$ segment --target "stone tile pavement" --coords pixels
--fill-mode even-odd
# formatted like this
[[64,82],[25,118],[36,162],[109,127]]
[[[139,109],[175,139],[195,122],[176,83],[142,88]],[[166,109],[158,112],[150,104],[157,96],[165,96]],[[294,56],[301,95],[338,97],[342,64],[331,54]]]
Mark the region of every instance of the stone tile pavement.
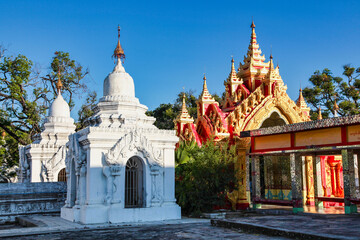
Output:
[[240,230],[234,230],[218,227],[211,226],[209,219],[195,219],[185,218],[178,220],[137,223],[132,224],[106,225],[81,225],[64,220],[57,216],[30,216],[34,222],[46,223],[38,227],[12,229],[0,231],[0,238],[26,240],[35,239],[39,240],[62,239],[72,239],[83,240],[90,239],[100,239],[104,240],[111,239],[239,239],[260,240],[275,239],[284,240],[289,238],[279,237],[274,237],[258,234],[250,233],[246,233]]
[[272,215],[258,216],[242,217],[223,220],[213,220],[212,225],[226,227],[233,229],[240,229],[247,232],[254,232],[278,236],[282,236],[303,239],[347,239],[351,240],[360,239],[360,214],[348,215],[342,215],[304,214],[292,215]]

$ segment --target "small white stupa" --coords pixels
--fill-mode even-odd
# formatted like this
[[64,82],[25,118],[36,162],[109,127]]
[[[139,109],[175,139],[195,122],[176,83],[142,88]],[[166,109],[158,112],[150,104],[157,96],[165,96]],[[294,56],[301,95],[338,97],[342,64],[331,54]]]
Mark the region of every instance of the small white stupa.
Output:
[[41,182],[66,181],[65,164],[66,151],[65,146],[68,141],[68,136],[74,132],[75,128],[74,121],[70,116],[70,110],[69,106],[62,96],[61,91],[62,85],[59,71],[58,80],[56,85],[58,94],[56,98],[51,105],[49,110],[49,114],[45,121],[43,131],[33,143],[26,146],[19,146],[20,160],[19,182]]
[[153,125],[155,118],[146,116],[147,107],[141,104],[135,96],[134,82],[131,76],[127,73],[122,65],[125,55],[120,43],[120,29],[118,29],[119,38],[117,46],[114,52],[114,56],[117,60],[115,68],[104,80],[103,96],[95,108],[95,114],[88,121],[89,126],[74,134],[69,137],[68,150],[66,159],[67,177],[67,198],[65,206],[61,210],[61,218],[85,224],[100,223],[113,223],[177,219],[181,218],[181,208],[176,204],[175,195],[175,164],[174,155],[175,145],[178,141],[174,130],[159,130]]

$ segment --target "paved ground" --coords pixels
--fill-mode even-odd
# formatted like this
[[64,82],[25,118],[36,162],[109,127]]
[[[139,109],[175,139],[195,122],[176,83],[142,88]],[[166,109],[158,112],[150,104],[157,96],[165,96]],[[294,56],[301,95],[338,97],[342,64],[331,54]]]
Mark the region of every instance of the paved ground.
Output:
[[[360,214],[350,215],[332,215],[314,214],[294,215],[290,213],[283,215],[259,215],[259,213],[235,213],[229,214],[230,219],[220,220],[226,223],[217,225],[231,228],[212,226],[209,219],[197,219],[185,218],[178,220],[150,222],[126,224],[83,225],[67,221],[57,216],[49,216],[35,215],[24,217],[24,221],[39,227],[16,228],[12,226],[8,229],[0,228],[0,238],[13,239],[23,239],[25,240],[36,239],[50,240],[55,239],[100,239],[104,240],[109,239],[251,239],[290,239],[286,237],[302,239],[360,239]],[[268,235],[276,234],[272,237]]]
[[[271,229],[288,231],[289,233],[296,232],[316,235],[316,234],[335,238],[344,239],[360,239],[360,214],[350,215],[331,215],[309,214],[304,215],[289,215],[267,216],[255,216],[238,218],[226,219],[227,222],[239,223],[238,228],[245,229],[249,226],[253,226],[268,227],[267,233],[273,231]],[[229,227],[234,227],[235,225],[230,224]]]
[[194,223],[177,223],[166,224],[165,221],[162,225],[156,224],[149,224],[133,226],[120,226],[110,229],[72,229],[71,231],[67,231],[55,233],[26,236],[6,237],[6,239],[37,240],[43,240],[74,239],[78,240],[97,239],[107,240],[120,239],[200,239],[243,239],[256,240],[265,239],[263,240],[272,239],[284,240],[288,238],[273,237],[262,235],[245,233],[240,230],[239,231],[216,227],[211,226],[209,220],[203,220],[199,221],[194,221]]

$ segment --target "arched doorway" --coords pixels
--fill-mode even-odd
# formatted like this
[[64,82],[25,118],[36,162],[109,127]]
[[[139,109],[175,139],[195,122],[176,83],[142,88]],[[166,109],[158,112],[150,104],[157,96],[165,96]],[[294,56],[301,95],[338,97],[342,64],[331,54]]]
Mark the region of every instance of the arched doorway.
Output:
[[[287,156],[264,156],[260,158],[260,178],[261,194],[262,198],[268,199],[283,200],[291,200],[291,187],[290,164],[290,158]],[[280,115],[277,111],[273,111],[270,116],[263,121],[260,128],[272,127],[285,125],[288,123]]]
[[274,111],[268,118],[263,121],[260,128],[264,128],[278,126],[286,125],[287,124],[283,118],[281,118],[278,112]]
[[65,168],[64,168],[60,170],[58,174],[58,178],[57,181],[60,182],[65,182],[67,181],[66,176],[66,172]]
[[141,160],[137,157],[133,157],[128,160],[126,164],[125,175],[125,208],[139,208],[144,206],[144,200],[143,202],[144,194],[144,185],[143,180],[144,182],[143,171],[143,164]]

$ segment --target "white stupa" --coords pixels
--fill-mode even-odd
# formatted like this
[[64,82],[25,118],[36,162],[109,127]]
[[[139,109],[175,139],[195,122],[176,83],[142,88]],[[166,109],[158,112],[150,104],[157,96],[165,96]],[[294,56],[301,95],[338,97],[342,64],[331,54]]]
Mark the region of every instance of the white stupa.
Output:
[[20,158],[20,172],[19,181],[24,182],[30,181],[33,182],[41,182],[64,181],[66,180],[65,167],[65,162],[66,150],[65,145],[68,141],[68,136],[74,132],[75,128],[74,121],[70,116],[70,109],[68,104],[63,98],[61,94],[62,83],[59,74],[57,85],[56,83],[58,95],[49,108],[49,112],[48,116],[45,120],[44,129],[34,142],[26,146],[19,146]]
[[79,222],[84,224],[101,223],[113,223],[177,219],[181,218],[181,211],[175,200],[175,166],[174,155],[175,145],[178,141],[174,130],[159,130],[153,125],[155,118],[146,116],[147,107],[141,104],[135,96],[134,80],[125,70],[121,61],[126,57],[120,43],[120,31],[119,40],[114,53],[117,63],[114,69],[104,80],[104,93],[95,109],[95,114],[88,121],[88,127],[70,136],[68,146],[69,150],[66,159],[66,166],[68,170],[68,177],[67,198],[65,206],[61,210],[61,217],[71,221]]

